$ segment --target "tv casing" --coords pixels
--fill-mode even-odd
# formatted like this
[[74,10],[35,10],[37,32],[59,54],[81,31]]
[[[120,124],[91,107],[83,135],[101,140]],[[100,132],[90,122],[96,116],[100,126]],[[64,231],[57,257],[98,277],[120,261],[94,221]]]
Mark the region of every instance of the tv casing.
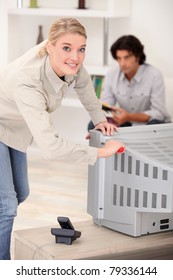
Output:
[[97,130],[90,131],[90,141],[89,145],[95,147],[103,147],[106,141],[112,139],[123,142],[126,146],[125,152],[121,154],[116,153],[113,157],[98,159],[94,166],[89,165],[88,176],[88,187],[87,210],[92,217],[95,224],[107,227],[116,231],[135,237],[143,235],[171,230],[173,229],[173,123],[166,124],[139,126],[119,128],[117,133],[110,137],[106,136]]

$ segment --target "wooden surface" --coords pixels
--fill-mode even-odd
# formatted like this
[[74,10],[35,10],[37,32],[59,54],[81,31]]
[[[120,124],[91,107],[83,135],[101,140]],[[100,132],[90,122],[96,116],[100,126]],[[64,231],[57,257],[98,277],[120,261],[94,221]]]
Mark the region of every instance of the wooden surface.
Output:
[[[48,260],[89,259],[122,259],[126,260],[135,259],[162,259],[173,259],[173,232],[160,233],[156,234],[139,237],[131,237],[100,226],[95,225],[92,221],[85,221],[74,223],[75,229],[81,231],[81,237],[77,239],[70,245],[59,243],[55,243],[55,237],[50,232],[51,226],[16,231],[14,236],[15,240],[15,259],[20,260]],[[58,225],[53,225],[53,227],[60,227]]]

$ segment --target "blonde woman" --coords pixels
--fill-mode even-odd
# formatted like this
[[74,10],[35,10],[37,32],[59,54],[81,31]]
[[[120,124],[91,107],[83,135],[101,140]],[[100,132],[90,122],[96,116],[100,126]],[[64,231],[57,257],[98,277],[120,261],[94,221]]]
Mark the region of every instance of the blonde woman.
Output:
[[57,109],[60,105],[65,92],[71,88],[75,90],[81,102],[89,113],[93,122],[104,134],[111,135],[117,128],[107,122],[101,110],[99,101],[97,100],[90,77],[86,71],[82,64],[85,56],[86,42],[87,36],[84,28],[76,19],[70,18],[63,18],[55,21],[50,28],[48,39],[40,44],[31,49],[22,56],[11,63],[0,73],[0,259],[10,259],[10,242],[14,218],[16,215],[18,205],[26,199],[29,193],[29,187],[27,175],[27,166],[26,151],[28,147],[34,139],[38,146],[44,158],[51,160],[61,160],[71,162],[86,162],[91,165],[95,164],[97,158],[112,156],[120,147],[124,147],[124,145],[113,140],[108,141],[103,148],[96,148],[85,145],[77,144],[72,143],[63,139],[54,128],[50,120],[50,114]]

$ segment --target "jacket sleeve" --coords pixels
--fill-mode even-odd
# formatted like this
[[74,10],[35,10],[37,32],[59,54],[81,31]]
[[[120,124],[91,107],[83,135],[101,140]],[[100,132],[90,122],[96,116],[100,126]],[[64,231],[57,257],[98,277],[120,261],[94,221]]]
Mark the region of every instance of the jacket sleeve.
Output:
[[15,92],[15,100],[20,112],[24,119],[28,127],[44,158],[52,160],[62,160],[70,162],[86,162],[91,165],[95,164],[97,157],[97,148],[91,147],[86,145],[78,144],[74,144],[61,138],[57,131],[54,128],[50,120],[50,115],[47,110],[46,100],[40,89],[35,87],[32,85],[23,84],[23,85],[18,86]]

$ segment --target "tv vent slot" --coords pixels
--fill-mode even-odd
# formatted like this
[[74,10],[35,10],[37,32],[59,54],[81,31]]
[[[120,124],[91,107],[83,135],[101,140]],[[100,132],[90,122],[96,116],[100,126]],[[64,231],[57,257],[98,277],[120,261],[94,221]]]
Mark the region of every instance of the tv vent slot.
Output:
[[139,176],[140,174],[140,161],[138,160],[136,160],[136,175]]
[[154,165],[153,170],[153,178],[156,179],[158,178],[158,167],[155,167]]
[[157,194],[156,193],[152,193],[152,208],[156,208],[157,200]]
[[144,166],[144,177],[148,177],[148,164],[145,163]]
[[161,221],[160,219],[160,224],[168,224],[169,223],[169,219],[162,219]]
[[129,206],[130,208],[131,204],[131,188],[127,188],[127,206]]
[[120,186],[120,206],[123,206],[124,190],[124,187],[122,186]]
[[139,207],[139,190],[135,190],[135,200],[134,205],[135,207]]
[[117,186],[118,185],[114,184],[113,189],[113,205],[117,205]]
[[168,180],[168,171],[167,170],[163,170],[162,173],[162,179],[164,180]]
[[161,199],[161,208],[166,208],[167,206],[167,196],[162,194]]
[[169,229],[169,225],[168,224],[166,225],[161,225],[160,228],[162,230]]
[[143,207],[147,208],[148,194],[148,192],[144,191],[143,192]]
[[128,174],[132,174],[132,156],[128,156]]
[[125,158],[124,154],[121,154],[121,172],[124,172]]
[[118,158],[117,154],[115,154],[114,159],[114,170],[117,171],[118,169]]

